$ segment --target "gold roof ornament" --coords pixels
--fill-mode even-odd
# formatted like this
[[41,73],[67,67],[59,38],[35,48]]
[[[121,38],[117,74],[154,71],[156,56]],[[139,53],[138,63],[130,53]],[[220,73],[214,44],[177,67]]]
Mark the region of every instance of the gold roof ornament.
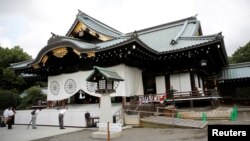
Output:
[[54,49],[53,51],[52,51],[54,56],[59,57],[57,58],[62,58],[68,53],[67,48],[63,47],[61,48]]
[[95,52],[93,51],[89,51],[91,52],[87,52],[87,56],[88,58],[95,57]]
[[47,54],[46,56],[45,54],[44,57],[43,57],[41,62],[44,64],[47,62],[48,58]]
[[75,52],[79,57],[81,54],[81,53],[75,49],[73,49],[74,54]]
[[37,69],[41,67],[37,64],[35,64],[31,66],[35,69]]

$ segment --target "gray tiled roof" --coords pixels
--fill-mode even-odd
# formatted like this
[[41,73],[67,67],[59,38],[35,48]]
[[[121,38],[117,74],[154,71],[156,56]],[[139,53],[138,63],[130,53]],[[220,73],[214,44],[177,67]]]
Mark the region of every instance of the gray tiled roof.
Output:
[[124,79],[120,76],[119,75],[116,71],[109,69],[95,66],[93,67],[96,69],[108,79],[118,80],[123,81]]
[[12,69],[25,67],[29,64],[33,62],[33,60],[29,60],[27,61],[26,61],[15,63],[10,64],[10,68],[12,68]]
[[80,11],[79,12],[76,17],[76,19],[74,23],[68,32],[67,35],[69,35],[72,30],[72,29],[77,22],[79,21],[85,24],[88,28],[97,32],[111,37],[116,37],[114,38],[124,35],[123,33],[103,23],[84,13]]
[[79,39],[75,38],[68,37],[56,35],[53,37],[51,37],[48,41],[48,45],[53,44],[59,42],[65,42],[70,43],[75,46],[79,48],[78,49],[82,50],[91,49],[95,49],[97,46],[94,44],[85,42]]
[[219,80],[228,80],[237,79],[250,78],[250,62],[246,62],[244,63],[232,64],[224,68],[221,74],[221,78],[220,76]]
[[[139,32],[138,34],[139,39],[146,44],[146,45],[155,50],[158,52],[164,52],[171,51],[188,47],[203,43],[209,41],[211,40],[209,39],[202,38],[204,39],[202,39],[197,36],[197,39],[194,35],[197,31],[197,23],[193,23],[193,22],[188,23],[186,27],[178,39],[176,44],[171,44],[171,42],[180,31],[181,30],[184,23],[183,21],[183,24],[181,24],[177,26],[172,27],[168,27],[164,29],[141,34]],[[185,36],[187,37],[182,37]],[[191,37],[193,38],[188,38]]]
[[96,72],[97,73],[103,74],[101,75],[103,76],[108,80],[113,80],[124,81],[124,80],[116,71],[109,69],[100,67],[94,66],[94,72],[87,77],[86,80],[89,81],[93,81],[93,79],[92,79],[95,74],[96,76]]
[[[89,28],[95,31],[109,36],[114,38],[110,40],[95,44],[92,44],[84,42],[79,39],[72,38],[68,37],[61,37],[61,43],[52,41],[48,43],[48,45],[39,52],[45,52],[47,47],[49,47],[53,44],[64,45],[66,46],[71,45],[70,47],[76,47],[80,52],[84,52],[88,49],[93,49],[97,51],[100,51],[123,45],[125,43],[136,41],[140,42],[145,47],[151,51],[157,54],[166,53],[199,46],[216,41],[223,39],[220,33],[218,34],[207,36],[197,36],[198,32],[201,32],[200,26],[200,22],[196,18],[196,16],[189,17],[184,19],[144,29],[129,33],[125,35],[122,33],[95,19],[80,11],[79,12],[76,19],[70,30],[69,30],[67,34],[68,36],[75,25],[79,21],[83,22]],[[28,63],[21,64],[15,64],[19,66],[22,65],[27,66]],[[39,60],[42,56],[38,54],[36,59]]]
[[[203,44],[216,40],[217,35],[211,36],[196,36],[200,27],[200,22],[196,18],[196,16],[192,16],[187,18],[176,21],[169,23],[164,24],[137,31],[137,38],[142,42],[149,48],[153,50],[157,53],[162,53],[167,52],[174,51]],[[77,16],[77,19],[84,23],[87,26],[93,30],[115,38],[111,40],[96,44],[99,48],[97,49],[107,49],[116,45],[118,45],[130,39],[133,32],[129,33],[125,35],[122,33],[106,25],[99,21],[80,11]],[[172,43],[174,39],[174,45]]]
[[[195,19],[191,19],[190,21],[184,20],[181,21],[177,23],[171,24],[163,25],[159,27],[151,28],[136,32],[137,34],[137,38],[141,41],[147,46],[153,50],[158,53],[168,52],[183,49],[190,47],[196,46],[210,42],[216,40],[218,36],[222,36],[220,34],[216,34],[207,36],[196,36],[194,35],[198,33],[199,22]],[[117,39],[115,39],[101,43],[100,43],[96,45],[100,48],[98,49],[108,48],[110,47],[126,41],[129,40],[132,33],[126,34],[128,35]],[[176,42],[175,44],[171,44],[171,41],[175,38]],[[185,22],[188,24],[184,26]]]
[[99,48],[97,49],[102,49],[107,48],[112,46],[117,45],[130,39],[131,38],[126,37],[122,37],[122,38],[115,39],[103,42],[96,44]]

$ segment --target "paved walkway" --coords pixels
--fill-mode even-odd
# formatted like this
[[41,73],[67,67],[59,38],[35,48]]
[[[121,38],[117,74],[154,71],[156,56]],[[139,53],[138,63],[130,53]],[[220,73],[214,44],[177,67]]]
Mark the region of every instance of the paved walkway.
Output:
[[47,137],[58,135],[62,135],[62,134],[74,132],[84,130],[83,128],[68,128],[60,130],[59,127],[41,126],[37,126],[37,129],[32,129],[31,125],[30,127],[27,131],[27,125],[13,125],[13,129],[8,130],[7,127],[1,127],[0,130],[0,140],[3,141],[24,141],[35,140]]

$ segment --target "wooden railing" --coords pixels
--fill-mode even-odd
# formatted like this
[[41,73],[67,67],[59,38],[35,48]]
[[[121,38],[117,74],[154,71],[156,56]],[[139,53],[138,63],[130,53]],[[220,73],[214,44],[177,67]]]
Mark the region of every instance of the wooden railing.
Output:
[[[174,97],[175,99],[182,98],[195,98],[204,97],[219,96],[219,95],[218,91],[214,90],[198,90],[196,91],[190,91],[178,92],[174,92]],[[149,94],[141,96],[135,97],[131,100],[131,104],[140,104],[147,103],[158,102],[162,102],[165,98],[170,99],[174,98],[168,93],[162,93],[160,94]]]
[[120,121],[122,122],[121,124],[123,124],[123,120],[124,114],[123,110],[121,107],[118,111],[113,114],[113,123],[116,123]]
[[219,95],[218,91],[214,90],[201,90],[199,91],[190,91],[178,92],[174,92],[174,97],[176,98],[183,97],[181,98],[186,97],[202,97],[215,96],[219,96]]

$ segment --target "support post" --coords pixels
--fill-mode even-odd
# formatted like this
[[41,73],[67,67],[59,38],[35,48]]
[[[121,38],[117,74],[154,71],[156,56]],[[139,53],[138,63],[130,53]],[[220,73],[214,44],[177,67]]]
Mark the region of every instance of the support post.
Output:
[[190,108],[194,109],[193,108],[193,100],[190,100]]
[[126,104],[126,97],[123,96],[122,99],[122,108],[124,108]]
[[109,122],[107,122],[107,141],[110,141],[110,133],[109,126]]

